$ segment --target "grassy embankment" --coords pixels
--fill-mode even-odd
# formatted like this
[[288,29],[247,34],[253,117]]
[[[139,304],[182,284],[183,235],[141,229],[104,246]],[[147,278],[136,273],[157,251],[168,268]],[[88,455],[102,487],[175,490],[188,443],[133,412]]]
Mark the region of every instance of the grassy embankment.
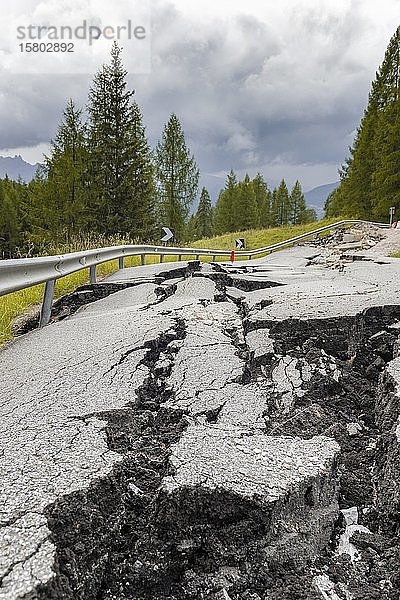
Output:
[[[234,248],[236,237],[246,238],[246,249],[254,249],[270,245],[313,230],[336,221],[331,219],[305,225],[257,230],[242,231],[223,235],[208,239],[198,240],[187,245],[191,247],[218,249],[230,249]],[[14,319],[28,309],[41,303],[43,295],[44,285],[39,285],[1,297],[0,298],[0,346],[12,339],[12,323]],[[59,297],[69,293],[78,287],[88,282],[88,270],[85,269],[57,281],[55,295]],[[51,248],[48,254],[58,254],[115,244],[127,243],[126,240],[117,240],[108,241],[100,240],[98,244],[91,240],[75,242],[73,246],[67,247]],[[118,261],[111,261],[98,266],[98,276],[101,277],[111,273],[118,268]],[[125,259],[125,266],[137,266],[140,262],[139,256]],[[158,257],[147,256],[147,263],[158,262]],[[169,262],[178,259],[174,256],[166,256],[165,260]],[[182,256],[183,260],[193,259],[193,256],[188,257]],[[216,257],[221,261],[227,260],[227,257]],[[204,261],[210,261],[212,257],[205,257]]]

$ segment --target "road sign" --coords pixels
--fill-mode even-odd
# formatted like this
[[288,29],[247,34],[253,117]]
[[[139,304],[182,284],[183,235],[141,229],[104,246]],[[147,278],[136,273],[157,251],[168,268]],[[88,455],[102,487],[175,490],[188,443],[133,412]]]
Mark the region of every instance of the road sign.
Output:
[[162,227],[161,237],[161,241],[163,242],[167,242],[173,239],[174,239],[174,230],[168,227]]
[[245,247],[245,239],[243,238],[239,238],[235,240],[236,244],[236,249],[244,249]]

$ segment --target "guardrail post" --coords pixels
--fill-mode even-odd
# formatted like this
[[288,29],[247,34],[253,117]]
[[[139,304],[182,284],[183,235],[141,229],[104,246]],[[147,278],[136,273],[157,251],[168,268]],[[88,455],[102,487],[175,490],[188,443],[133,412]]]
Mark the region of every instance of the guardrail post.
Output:
[[42,307],[41,309],[39,327],[41,328],[45,326],[49,323],[51,316],[52,305],[54,296],[55,284],[55,280],[51,280],[46,282],[43,301]]
[[216,262],[216,257],[215,254],[212,258],[212,262]]
[[120,257],[119,260],[119,269],[124,269],[124,257]]
[[196,255],[196,261],[199,261],[200,257],[200,255]]
[[178,262],[182,261],[182,255],[178,255]]
[[164,261],[164,255],[162,254],[160,254],[160,263],[163,263]]
[[92,265],[91,267],[90,265],[90,282],[91,284],[95,284],[97,280],[96,271],[96,265]]
[[146,256],[147,255],[143,254],[141,256],[141,265],[144,266],[146,265]]

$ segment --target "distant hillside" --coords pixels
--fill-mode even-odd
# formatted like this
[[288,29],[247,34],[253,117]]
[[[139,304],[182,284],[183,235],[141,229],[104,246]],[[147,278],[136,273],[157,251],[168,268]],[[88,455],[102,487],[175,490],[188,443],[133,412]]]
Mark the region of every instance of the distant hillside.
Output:
[[23,181],[28,182],[32,180],[35,174],[38,164],[33,165],[23,160],[21,156],[16,156],[12,157],[0,157],[0,178],[3,178],[7,175],[11,179],[16,180],[20,177]]
[[317,215],[320,216],[323,214],[323,208],[326,200],[329,194],[340,185],[340,181],[319,186],[312,189],[305,193],[304,194],[306,202],[309,207],[313,208],[317,211]]

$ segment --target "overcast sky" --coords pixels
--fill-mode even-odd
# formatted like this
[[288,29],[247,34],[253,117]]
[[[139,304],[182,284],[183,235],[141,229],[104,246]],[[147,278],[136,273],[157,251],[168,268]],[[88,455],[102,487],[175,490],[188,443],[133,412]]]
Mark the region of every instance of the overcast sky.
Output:
[[[306,190],[338,179],[337,170],[344,158],[366,104],[370,84],[379,65],[390,37],[399,23],[400,0],[242,0],[152,0],[151,73],[138,75],[130,74],[129,83],[136,91],[136,99],[142,108],[150,142],[155,144],[171,111],[175,112],[181,121],[206,183],[215,191],[223,183],[227,171],[233,168],[241,175],[261,171],[270,182],[285,177],[291,185],[298,177]],[[69,96],[84,106],[91,78],[84,75],[12,75],[3,73],[0,82],[0,156],[19,154],[30,162],[39,161],[55,132],[64,106]],[[44,0],[45,4],[60,4],[51,0]],[[15,0],[1,0],[2,6]]]

